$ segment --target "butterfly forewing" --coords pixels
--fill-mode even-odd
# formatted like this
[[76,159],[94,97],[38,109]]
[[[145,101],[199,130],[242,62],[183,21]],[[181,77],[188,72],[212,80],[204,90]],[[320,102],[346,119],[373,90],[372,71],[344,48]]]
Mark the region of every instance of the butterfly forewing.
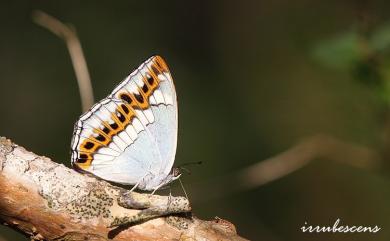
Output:
[[157,176],[168,175],[173,165],[176,150],[177,134],[177,105],[176,94],[170,72],[164,60],[158,56],[153,56],[143,63],[115,88],[110,95],[93,106],[89,111],[82,115],[76,124],[72,142],[72,164],[78,168],[110,181],[133,185],[149,173]]

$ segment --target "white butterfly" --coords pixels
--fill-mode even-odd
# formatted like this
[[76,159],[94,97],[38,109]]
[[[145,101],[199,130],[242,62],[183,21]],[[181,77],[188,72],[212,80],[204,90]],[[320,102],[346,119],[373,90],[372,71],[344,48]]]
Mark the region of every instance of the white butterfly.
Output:
[[168,184],[180,176],[178,169],[172,168],[175,157],[177,141],[178,120],[176,92],[170,72],[164,60],[159,56],[153,56],[144,62],[116,87],[110,95],[96,104],[87,112],[81,116],[75,125],[71,147],[72,151],[72,164],[76,169],[90,173],[106,180],[122,184],[133,185],[143,190],[156,190],[161,187]]

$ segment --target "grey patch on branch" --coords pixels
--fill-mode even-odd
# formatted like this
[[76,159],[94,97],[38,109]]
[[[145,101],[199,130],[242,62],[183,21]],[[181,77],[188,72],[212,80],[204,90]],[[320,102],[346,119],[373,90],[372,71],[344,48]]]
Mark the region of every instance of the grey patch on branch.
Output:
[[191,208],[189,202],[186,198],[182,197],[168,197],[168,210],[169,210],[173,213],[183,213],[185,209],[187,212],[192,209]]
[[79,200],[88,195],[91,189],[90,188],[91,183],[85,181],[83,176],[61,165],[54,163],[51,165],[45,165],[44,160],[40,159],[35,159],[36,164],[42,167],[46,167],[38,170],[33,167],[31,169],[28,173],[32,180],[37,184],[39,188],[38,193],[47,200],[50,208],[57,210],[64,208],[69,203]]
[[66,209],[71,215],[75,215],[79,217],[88,219],[96,217],[112,218],[110,209],[113,205],[114,199],[103,190],[98,188],[99,189],[92,189],[90,193],[82,198],[74,201],[67,205]]
[[143,209],[153,207],[165,207],[173,213],[179,213],[184,211],[187,212],[191,210],[189,202],[186,198],[182,197],[163,196],[147,194],[143,194],[126,190],[121,190],[118,200],[118,205],[119,205],[125,208],[138,209]]
[[13,148],[12,143],[9,139],[7,139],[4,137],[0,137],[0,158],[1,156],[5,156],[9,153],[12,152]]
[[16,175],[24,175],[26,171],[28,171],[30,167],[30,161],[35,160],[33,159],[37,157],[32,153],[27,151],[23,148],[13,144],[9,145],[2,145],[3,151],[2,149],[2,153],[7,153],[4,156],[5,159],[1,162],[2,172],[4,175],[12,177]]
[[122,194],[118,201],[118,204],[126,208],[135,208],[130,205],[134,205],[138,208],[142,207],[145,208],[134,215],[128,216],[116,216],[109,226],[110,227],[114,227],[126,225],[131,225],[147,221],[154,218],[180,213],[187,213],[191,211],[191,208],[189,202],[186,198],[182,197],[172,197],[158,196],[145,194],[141,194],[129,191]]
[[143,198],[143,196],[138,193],[134,192],[131,192],[127,190],[122,190],[118,199],[118,205],[119,205],[125,208],[131,208],[140,209],[147,208],[151,206],[150,200],[147,198]]
[[189,225],[189,224],[193,222],[191,218],[192,217],[184,217],[176,215],[170,215],[165,218],[166,222],[172,226],[173,226],[180,230],[184,230],[188,229]]
[[13,148],[12,146],[12,142],[4,137],[0,137],[0,171],[2,171],[3,170],[6,159],[6,155],[11,152],[12,152]]
[[119,217],[115,217],[114,219],[109,226],[110,228],[125,225],[131,225],[141,223],[149,220],[155,218],[170,214],[172,214],[164,207],[153,207],[146,209],[142,210],[136,214],[131,216]]

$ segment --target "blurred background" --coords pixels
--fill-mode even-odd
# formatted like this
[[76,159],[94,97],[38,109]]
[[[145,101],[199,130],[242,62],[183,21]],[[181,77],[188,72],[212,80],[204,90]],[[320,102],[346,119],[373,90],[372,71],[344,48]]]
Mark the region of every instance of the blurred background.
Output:
[[[202,1],[12,1],[0,3],[0,101],[1,105],[0,134],[38,154],[47,156],[70,167],[70,143],[74,123],[82,112],[76,79],[64,41],[33,22],[31,16],[33,9],[42,10],[66,23],[72,24],[78,33],[90,71],[96,100],[105,98],[120,81],[143,61],[155,53],[163,56],[169,64],[176,86],[179,103],[179,139],[175,165],[202,160],[202,165],[189,166],[191,175],[184,174],[182,179],[191,200],[195,215],[203,219],[213,219],[216,215],[235,224],[239,234],[251,240],[390,240],[390,163],[390,3],[386,1],[235,1]],[[369,233],[303,233],[300,229],[306,222],[310,225],[331,226],[339,218],[342,225],[380,226],[382,230],[375,234]],[[28,240],[20,234],[6,227],[0,226],[0,240]],[[183,195],[179,183],[174,183],[173,195]]]

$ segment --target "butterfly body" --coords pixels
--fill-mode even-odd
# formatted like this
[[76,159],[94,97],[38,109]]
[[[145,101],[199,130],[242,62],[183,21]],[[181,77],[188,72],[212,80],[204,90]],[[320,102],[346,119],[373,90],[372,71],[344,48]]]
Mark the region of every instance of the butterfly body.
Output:
[[164,60],[158,56],[153,56],[143,63],[115,88],[111,94],[96,104],[87,112],[81,116],[75,125],[72,143],[72,165],[78,169],[92,174],[109,181],[130,185],[134,185],[143,190],[154,190],[171,182],[180,176],[172,171],[176,151],[177,133],[177,103],[175,90],[170,72]]

